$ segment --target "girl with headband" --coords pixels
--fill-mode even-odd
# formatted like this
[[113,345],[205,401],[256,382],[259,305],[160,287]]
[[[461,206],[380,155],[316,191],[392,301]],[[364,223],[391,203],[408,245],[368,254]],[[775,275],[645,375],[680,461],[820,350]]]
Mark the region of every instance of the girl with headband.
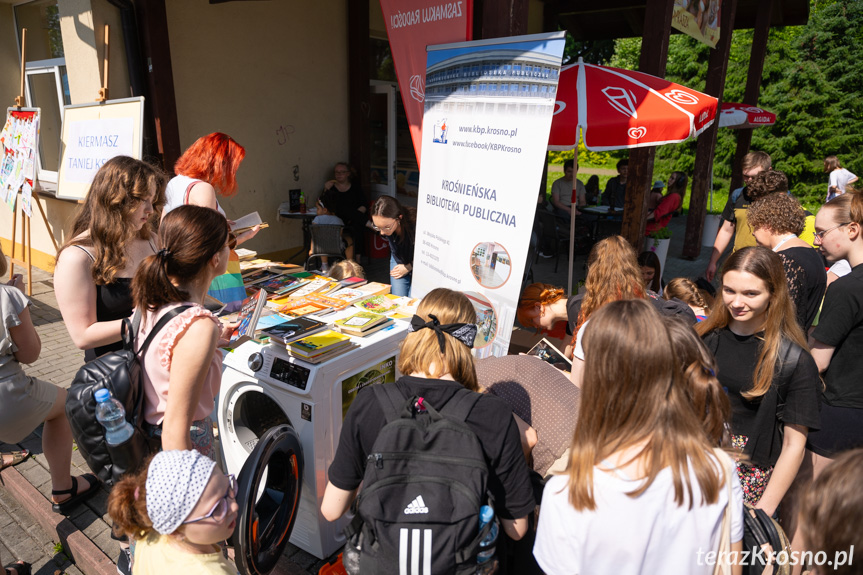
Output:
[[[476,315],[471,303],[462,293],[443,288],[432,290],[422,301],[401,346],[398,368],[404,376],[394,383],[382,384],[396,386],[405,399],[418,396],[445,413],[447,404],[462,386],[474,392],[479,391],[471,350],[476,333]],[[504,529],[511,538],[518,540],[527,532],[527,515],[534,510],[535,502],[518,430],[509,407],[504,401],[490,394],[482,394],[465,421],[478,438],[488,459],[489,488],[499,505],[495,510]],[[348,510],[363,479],[366,458],[385,422],[384,413],[372,392],[361,390],[346,414],[335,458],[329,469],[329,480],[321,507],[323,517],[334,522]]]
[[134,575],[154,575],[168,573],[236,575],[236,569],[223,555],[218,543],[227,539],[234,532],[238,510],[236,499],[236,482],[233,476],[220,474],[214,461],[196,451],[174,450],[159,452],[146,467],[135,475],[127,476],[114,487],[108,499],[108,511],[117,525],[136,540],[135,560],[133,570]]

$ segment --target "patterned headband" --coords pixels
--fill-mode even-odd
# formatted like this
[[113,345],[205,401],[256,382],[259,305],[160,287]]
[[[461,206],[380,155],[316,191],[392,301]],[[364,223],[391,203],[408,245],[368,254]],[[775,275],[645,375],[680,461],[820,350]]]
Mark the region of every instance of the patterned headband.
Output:
[[415,314],[411,320],[408,332],[416,332],[424,328],[432,329],[437,335],[441,353],[445,353],[445,346],[444,333],[454,337],[469,348],[473,348],[473,345],[478,329],[475,324],[463,323],[457,323],[441,325],[438,319],[435,315],[429,314],[431,321],[425,322],[422,317]]

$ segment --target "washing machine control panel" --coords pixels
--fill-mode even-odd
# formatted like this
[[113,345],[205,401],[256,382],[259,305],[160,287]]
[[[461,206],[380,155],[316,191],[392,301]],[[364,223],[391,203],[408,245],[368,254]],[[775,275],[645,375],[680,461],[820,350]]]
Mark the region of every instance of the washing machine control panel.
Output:
[[309,369],[300,365],[292,363],[279,357],[273,357],[272,366],[268,377],[305,391],[309,380],[310,373]]

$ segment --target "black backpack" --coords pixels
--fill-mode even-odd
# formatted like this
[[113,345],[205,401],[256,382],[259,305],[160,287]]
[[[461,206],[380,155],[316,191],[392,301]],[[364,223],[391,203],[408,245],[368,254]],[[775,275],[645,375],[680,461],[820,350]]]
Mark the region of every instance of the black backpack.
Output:
[[[143,428],[143,415],[144,395],[142,374],[138,354],[144,354],[156,334],[175,316],[191,306],[178,306],[165,314],[151,331],[138,352],[134,351],[140,317],[137,313],[132,322],[128,319],[123,320],[121,330],[123,349],[105,354],[83,365],[76,374],[68,391],[65,407],[67,418],[79,450],[90,468],[105,484],[112,485],[124,474],[136,470],[150,452],[149,442]],[[102,388],[109,390],[113,398],[123,404],[126,419],[135,429],[133,436],[121,446],[109,446],[105,440],[105,430],[96,418],[96,408],[95,393]]]
[[346,567],[350,563],[362,573],[395,573],[412,571],[421,575],[472,574],[476,572],[479,545],[491,529],[492,523],[479,530],[480,506],[490,503],[487,495],[488,469],[479,439],[464,422],[481,395],[461,388],[446,405],[445,414],[417,397],[405,399],[394,383],[372,386],[386,419],[367,459],[362,489],[354,505],[355,518],[347,528]]

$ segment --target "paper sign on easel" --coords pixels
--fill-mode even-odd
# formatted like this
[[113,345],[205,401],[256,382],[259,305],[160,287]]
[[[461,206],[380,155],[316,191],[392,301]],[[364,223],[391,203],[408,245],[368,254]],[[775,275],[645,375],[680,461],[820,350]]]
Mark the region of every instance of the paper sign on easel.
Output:
[[0,198],[13,212],[18,192],[25,185],[31,189],[35,176],[35,161],[36,147],[38,142],[40,109],[36,108],[16,108],[7,108],[7,117],[3,128],[0,132]]

